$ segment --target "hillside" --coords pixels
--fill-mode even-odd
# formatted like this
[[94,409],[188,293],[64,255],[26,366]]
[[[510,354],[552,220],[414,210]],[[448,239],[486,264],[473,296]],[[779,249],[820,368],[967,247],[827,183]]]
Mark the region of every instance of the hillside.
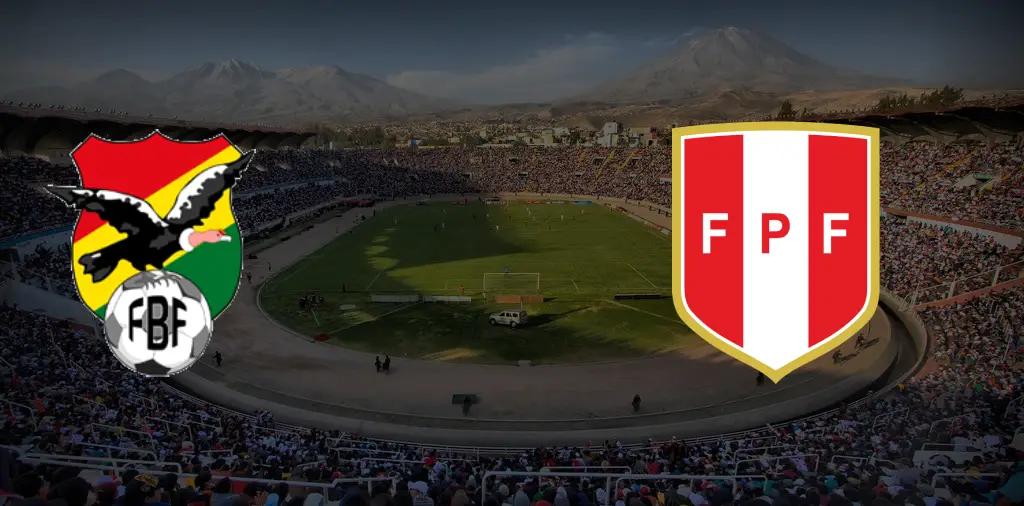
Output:
[[728,27],[705,32],[682,42],[662,56],[650,62],[628,76],[601,86],[577,99],[621,104],[661,102],[665,104],[682,102],[691,99],[718,95],[727,92],[753,91],[759,93],[786,94],[807,91],[825,91],[867,89],[907,85],[906,81],[871,76],[825,64],[799,52],[771,37],[741,28]]
[[251,63],[232,60],[219,63],[204,63],[163,80],[152,82],[126,70],[115,70],[70,88],[46,87],[28,89],[5,95],[4,100],[74,105],[109,110],[127,111],[138,114],[224,121],[302,123],[316,121],[345,121],[398,117],[456,107],[453,102],[430,97],[395,87],[371,77],[348,72],[338,67],[326,66],[286,69],[274,72],[265,70]]

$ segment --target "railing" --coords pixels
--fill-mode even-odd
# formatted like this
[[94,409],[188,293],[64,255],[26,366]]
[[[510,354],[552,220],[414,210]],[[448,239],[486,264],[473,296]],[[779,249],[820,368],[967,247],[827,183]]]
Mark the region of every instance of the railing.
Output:
[[362,441],[353,439],[345,438],[326,438],[327,442],[340,443],[345,442],[354,443],[358,444],[371,446],[373,450],[378,450],[379,446],[376,442],[370,441]]
[[980,477],[990,477],[1001,478],[1001,475],[997,473],[937,473],[933,476],[931,484],[933,488],[937,487],[939,478],[952,477],[950,478],[963,477],[975,478]]
[[67,278],[53,278],[49,276],[30,269],[22,265],[7,261],[0,261],[0,275],[16,281],[70,298],[77,298],[77,289],[72,281],[70,271],[71,263],[69,259],[68,264]]
[[739,459],[740,455],[753,454],[757,452],[763,452],[764,455],[769,455],[769,451],[774,449],[784,451],[787,449],[797,449],[802,445],[794,444],[781,444],[783,445],[778,445],[762,447],[758,447],[736,450],[732,455],[732,459]]
[[909,408],[902,407],[877,416],[873,420],[871,428],[872,432],[877,432],[878,428],[886,426],[890,424],[895,420],[905,420],[909,413]]
[[[200,425],[216,428],[221,428],[221,420],[214,416],[197,412],[191,411],[183,411],[183,415],[187,417],[195,416],[199,421],[195,422],[189,421],[189,423],[197,423]],[[215,422],[216,425],[205,423],[208,421]]]
[[992,269],[962,277],[957,276],[954,280],[928,285],[917,285],[905,299],[913,306],[942,301],[977,291],[991,288],[999,284],[1018,279],[1024,276],[1024,261],[1019,261],[1014,263],[1002,265]]
[[766,475],[679,475],[657,474],[645,474],[582,472],[535,472],[503,471],[487,471],[482,477],[480,490],[481,498],[480,504],[485,503],[488,495],[489,478],[502,477],[550,477],[573,478],[602,478],[606,480],[605,490],[606,492],[604,506],[608,506],[613,499],[613,483],[617,484],[624,480],[709,480],[728,481],[733,483],[733,494],[739,490],[739,481],[751,481],[758,480],[766,484],[767,480]]
[[620,471],[624,474],[629,474],[632,469],[628,466],[609,466],[591,465],[589,466],[558,466],[544,467],[540,472],[560,472],[565,471],[586,472],[590,472],[590,470],[596,470],[593,472],[603,471],[605,472]]
[[89,448],[101,448],[108,452],[112,453],[116,452],[119,453],[135,455],[147,455],[153,458],[150,462],[156,462],[159,460],[157,454],[153,451],[137,448],[117,446],[94,443],[83,441],[78,442],[71,442],[69,446],[79,446]]
[[948,451],[981,452],[982,448],[974,444],[939,443],[933,443],[929,442],[922,445],[921,451]]
[[751,462],[773,462],[785,459],[795,459],[800,458],[804,459],[814,457],[815,463],[813,470],[807,469],[817,473],[821,463],[822,454],[814,453],[806,453],[804,454],[773,456],[764,456],[757,458],[738,460],[734,462],[733,474],[737,474],[741,464]]
[[888,463],[891,468],[896,468],[896,464],[893,461],[884,459],[878,459],[874,457],[862,457],[842,455],[833,455],[829,462],[830,467],[834,467],[836,459],[840,459],[854,462],[855,467],[861,467],[864,462],[872,466],[876,463]]
[[29,418],[34,429],[38,429],[38,423],[36,419],[38,415],[35,409],[29,406],[5,399],[0,399],[6,407],[12,414],[17,408],[28,412]]
[[[443,453],[451,455],[475,455],[478,459],[480,455],[500,456],[517,455],[534,450],[533,448],[519,447],[485,447],[450,445],[436,445],[426,444],[403,440],[379,439],[367,440],[363,440],[347,439],[358,444],[384,444],[399,445],[418,450],[425,451]],[[640,445],[625,445],[626,448]],[[338,438],[334,440],[340,441],[345,438]]]
[[150,461],[104,457],[81,456],[52,454],[30,453],[21,454],[19,459],[31,459],[36,458],[63,461],[68,461],[64,464],[77,463],[85,465],[90,465],[94,463],[102,464],[107,463],[117,466],[121,465],[135,467],[135,466],[148,467],[174,468],[177,473],[182,473],[182,468],[179,463],[171,462]]
[[372,455],[389,455],[394,456],[397,454],[402,454],[403,452],[399,450],[381,450],[369,448],[349,447],[332,447],[328,450],[340,453],[364,453]]
[[949,428],[957,427],[965,421],[970,422],[975,416],[975,412],[972,411],[967,413],[947,418],[936,420],[930,424],[927,436],[930,438],[937,427],[944,423],[949,423]]
[[[29,464],[46,464],[63,467],[73,467],[115,472],[119,474],[125,470],[132,469],[160,474],[167,472],[159,468],[165,466],[174,466],[174,464],[161,462],[122,463],[114,462],[106,464],[73,461],[62,455],[38,454],[23,454],[18,457],[19,461]],[[274,480],[232,476],[231,482],[252,483],[268,485],[275,485],[279,483],[285,483],[292,487],[301,487],[319,491],[325,498],[329,496],[331,490],[346,484],[370,484],[382,482],[390,483],[393,491],[398,479],[387,477],[344,478],[334,480],[328,483],[284,480]],[[194,480],[198,475],[185,473],[178,473],[179,485],[186,486],[189,480]]]
[[1022,394],[1010,400],[1004,412],[1003,419],[1004,420],[1017,410],[1021,409],[1024,405],[1024,394]]
[[94,413],[98,410],[103,412],[107,411],[107,407],[102,403],[95,400],[84,397],[76,394],[73,398],[73,402],[76,406],[81,405],[89,406],[90,412]]
[[189,441],[195,441],[194,435],[191,427],[183,423],[168,420],[160,418],[148,417],[145,419],[159,424],[163,424],[165,433],[172,433],[171,427],[172,425],[180,428],[187,432]]
[[25,232],[11,234],[0,238],[0,248],[6,247],[19,244],[67,230],[70,231],[69,223],[52,225],[43,228]]
[[[763,485],[763,491],[768,492],[768,486],[767,475],[762,475],[724,476],[679,476],[679,479],[697,479],[710,480],[731,481],[733,485],[733,494],[735,495],[739,489],[739,480],[759,480]],[[654,476],[661,476],[663,480],[666,475],[632,475],[618,478],[615,480],[613,490],[619,490],[623,481],[637,479],[648,479]],[[608,494],[608,501],[612,500],[611,494]]]
[[129,398],[131,401],[139,403],[146,407],[150,409],[156,409],[155,402],[150,399],[134,393],[130,393]]
[[[170,394],[214,412],[222,413],[229,416],[243,419],[256,426],[259,422],[255,416],[251,414],[241,412],[217,405],[191,395],[174,388],[167,384],[162,382],[157,386]],[[285,433],[309,433],[309,428],[275,422],[274,425]]]
[[119,435],[119,440],[124,438],[127,435],[136,435],[141,436],[143,440],[147,440],[150,448],[154,450],[159,447],[152,435],[141,431],[114,426],[94,423],[90,425],[94,439],[97,438],[99,433],[113,433]]

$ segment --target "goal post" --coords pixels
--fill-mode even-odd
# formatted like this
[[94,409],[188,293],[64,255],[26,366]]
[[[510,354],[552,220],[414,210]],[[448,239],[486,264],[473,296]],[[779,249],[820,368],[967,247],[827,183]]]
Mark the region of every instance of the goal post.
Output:
[[483,293],[540,293],[540,273],[513,273],[483,273]]

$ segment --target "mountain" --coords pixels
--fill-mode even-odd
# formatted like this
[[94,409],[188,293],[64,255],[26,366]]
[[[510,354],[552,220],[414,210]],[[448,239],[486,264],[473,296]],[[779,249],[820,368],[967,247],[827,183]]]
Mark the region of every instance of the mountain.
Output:
[[331,66],[299,68],[269,71],[251,63],[232,60],[218,63],[207,62],[162,80],[151,82],[127,70],[114,70],[70,88],[44,87],[18,91],[0,98],[17,102],[35,102],[127,111],[134,114],[224,121],[285,123],[293,125],[317,121],[351,121],[403,116],[455,108],[457,104],[395,87],[377,79]]
[[704,32],[681,42],[667,53],[643,66],[629,76],[604,85],[577,99],[581,101],[601,101],[610,103],[677,102],[739,90],[781,94],[809,91],[825,91],[876,88],[907,85],[906,81],[871,76],[827,65],[795,50],[771,37],[742,28],[726,27]]
[[147,112],[152,105],[160,102],[160,95],[151,82],[132,72],[122,69],[117,69],[105,73],[89,81],[80,83],[68,90],[66,100],[57,103],[65,105],[80,105],[74,100],[78,97],[88,97],[89,103],[95,103],[102,109],[113,109],[136,112]]

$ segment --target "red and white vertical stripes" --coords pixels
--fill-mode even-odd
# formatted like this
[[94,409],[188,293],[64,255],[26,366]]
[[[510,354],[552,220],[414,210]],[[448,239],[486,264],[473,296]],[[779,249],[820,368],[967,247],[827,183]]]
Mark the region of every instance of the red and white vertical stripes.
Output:
[[728,343],[775,370],[783,367],[853,324],[865,309],[870,298],[871,254],[871,221],[874,217],[871,181],[871,141],[870,137],[797,131],[775,130],[738,133],[685,136],[680,145],[680,235],[682,302],[687,311],[698,323]]

